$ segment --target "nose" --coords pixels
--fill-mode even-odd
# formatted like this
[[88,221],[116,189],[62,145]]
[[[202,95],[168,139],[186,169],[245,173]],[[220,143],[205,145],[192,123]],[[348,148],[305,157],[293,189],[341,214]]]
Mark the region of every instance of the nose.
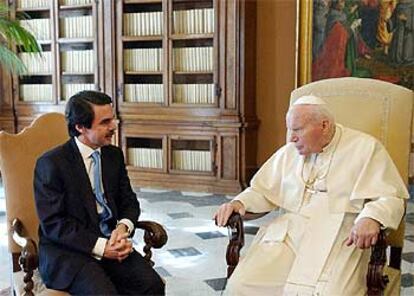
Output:
[[297,134],[296,136],[293,132],[290,132],[288,138],[290,143],[291,142],[297,142],[298,140]]
[[119,123],[119,119],[114,119],[111,121],[110,128],[111,130],[115,130],[117,127]]

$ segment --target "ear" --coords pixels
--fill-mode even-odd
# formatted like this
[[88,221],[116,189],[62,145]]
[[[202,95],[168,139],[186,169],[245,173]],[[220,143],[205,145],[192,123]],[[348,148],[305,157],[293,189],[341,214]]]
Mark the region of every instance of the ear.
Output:
[[323,120],[322,123],[322,128],[324,131],[328,131],[330,127],[330,121],[328,120]]
[[77,131],[81,134],[83,134],[85,131],[85,127],[83,125],[77,124],[76,123],[75,127]]

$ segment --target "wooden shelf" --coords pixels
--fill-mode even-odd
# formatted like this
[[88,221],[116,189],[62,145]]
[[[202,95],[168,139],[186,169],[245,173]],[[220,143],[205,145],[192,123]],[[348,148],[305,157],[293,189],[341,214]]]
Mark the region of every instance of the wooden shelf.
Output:
[[49,45],[53,42],[50,40],[37,40],[37,42],[41,45]]
[[92,72],[91,72],[62,72],[62,75],[67,76],[92,76],[96,74]]
[[207,33],[205,34],[173,34],[171,37],[172,40],[187,40],[204,39],[213,39],[214,37],[214,33]]
[[40,77],[51,76],[54,74],[52,73],[32,73],[28,74],[24,74],[19,76],[22,77],[32,77],[36,76]]
[[124,0],[124,4],[147,4],[158,3],[162,3],[162,0]]
[[88,4],[76,5],[60,5],[59,9],[62,10],[71,10],[88,9],[92,9],[93,7],[92,3]]
[[142,41],[161,41],[163,40],[163,36],[161,35],[153,35],[149,36],[123,36],[122,39],[123,42],[127,42]]
[[35,7],[31,8],[18,8],[17,7],[16,12],[25,12],[23,13],[30,12],[37,12],[50,11],[50,7]]
[[183,3],[193,3],[205,2],[207,3],[212,1],[206,0],[202,1],[204,0],[172,0],[174,4]]
[[58,43],[65,44],[82,43],[92,43],[94,42],[94,38],[90,37],[87,37],[83,38],[60,38],[58,39]]
[[124,101],[126,102],[122,103],[126,105],[124,106],[132,106],[136,105],[145,106],[154,106],[158,107],[164,105],[164,102],[141,102],[137,101],[133,102],[129,101],[129,102]]
[[18,103],[20,104],[35,105],[46,105],[50,104],[54,102],[53,100],[37,101],[27,101],[21,100],[21,97]]
[[211,71],[199,71],[195,72],[181,71],[174,71],[172,72],[176,75],[212,75],[215,74]]
[[172,102],[172,105],[170,106],[179,107],[184,107],[182,108],[190,107],[194,107],[196,106],[201,108],[216,107],[217,104],[215,103],[208,104],[206,103],[198,103],[200,104],[194,103],[180,103]]
[[139,71],[125,71],[125,75],[161,75],[164,73],[159,71],[150,72],[146,71],[147,72]]

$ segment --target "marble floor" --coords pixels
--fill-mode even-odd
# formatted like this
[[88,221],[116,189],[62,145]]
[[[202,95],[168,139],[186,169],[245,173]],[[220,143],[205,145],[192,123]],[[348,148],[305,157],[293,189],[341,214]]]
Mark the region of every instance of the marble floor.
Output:
[[[153,257],[156,264],[155,269],[163,276],[167,283],[167,295],[195,295],[199,296],[208,295],[221,295],[226,282],[225,278],[226,274],[225,253],[228,240],[228,234],[226,229],[216,227],[211,217],[219,205],[232,198],[228,196],[198,193],[143,189],[136,190],[143,210],[141,220],[154,220],[164,225],[168,233],[169,239],[166,246],[159,250],[155,250]],[[408,204],[406,235],[402,266],[402,295],[414,295],[414,203],[412,199]],[[10,280],[9,271],[10,263],[8,259],[4,208],[4,198],[0,190],[0,290],[10,287]],[[246,247],[250,244],[260,225],[273,217],[269,216],[246,224]],[[142,250],[142,232],[137,232],[133,239],[136,250]]]

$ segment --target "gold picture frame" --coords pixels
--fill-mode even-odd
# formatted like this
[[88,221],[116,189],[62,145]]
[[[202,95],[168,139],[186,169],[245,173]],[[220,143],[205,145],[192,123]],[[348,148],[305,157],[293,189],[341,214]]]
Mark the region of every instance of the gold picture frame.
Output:
[[312,56],[312,30],[313,4],[312,0],[297,0],[298,13],[297,40],[298,47],[297,60],[297,87],[311,82]]
[[[297,26],[296,30],[297,34],[296,79],[296,87],[315,81],[312,77],[312,65],[314,71],[317,70],[318,74],[322,71],[323,75],[318,75],[319,79],[349,76],[371,78],[385,81],[404,86],[405,87],[414,90],[414,69],[413,58],[411,55],[401,58],[401,51],[405,52],[408,50],[399,48],[394,50],[399,53],[393,53],[393,38],[395,38],[395,45],[411,39],[401,35],[398,22],[404,12],[404,5],[409,5],[395,0],[383,1],[387,3],[394,1],[395,5],[393,6],[392,11],[388,13],[388,17],[384,25],[386,29],[391,41],[387,44],[380,42],[377,35],[380,29],[378,24],[367,34],[368,22],[364,23],[364,15],[361,13],[368,8],[363,6],[362,2],[350,1],[346,1],[341,8],[329,6],[328,8],[329,12],[334,9],[339,10],[349,18],[356,10],[359,14],[352,20],[356,23],[341,23],[344,28],[349,32],[351,32],[348,40],[353,39],[355,43],[354,48],[358,49],[353,53],[352,68],[342,68],[342,73],[337,72],[335,76],[329,76],[329,71],[325,71],[329,66],[323,66],[319,63],[313,65],[312,49],[314,4],[314,0],[297,0]],[[383,2],[367,1],[367,3],[377,3],[376,6],[370,7],[379,18],[382,11],[380,6]],[[332,53],[337,51],[331,49],[337,44],[330,43],[330,50],[325,51]],[[350,3],[357,6],[355,10],[350,10]],[[390,22],[393,23],[394,29],[388,29]],[[414,34],[409,29],[405,34]],[[322,56],[323,46],[318,54]],[[326,32],[326,41],[330,32]],[[338,52],[344,53],[343,47]],[[388,47],[386,52],[383,48]],[[364,51],[359,52],[362,47]],[[345,60],[349,56],[344,56]]]

